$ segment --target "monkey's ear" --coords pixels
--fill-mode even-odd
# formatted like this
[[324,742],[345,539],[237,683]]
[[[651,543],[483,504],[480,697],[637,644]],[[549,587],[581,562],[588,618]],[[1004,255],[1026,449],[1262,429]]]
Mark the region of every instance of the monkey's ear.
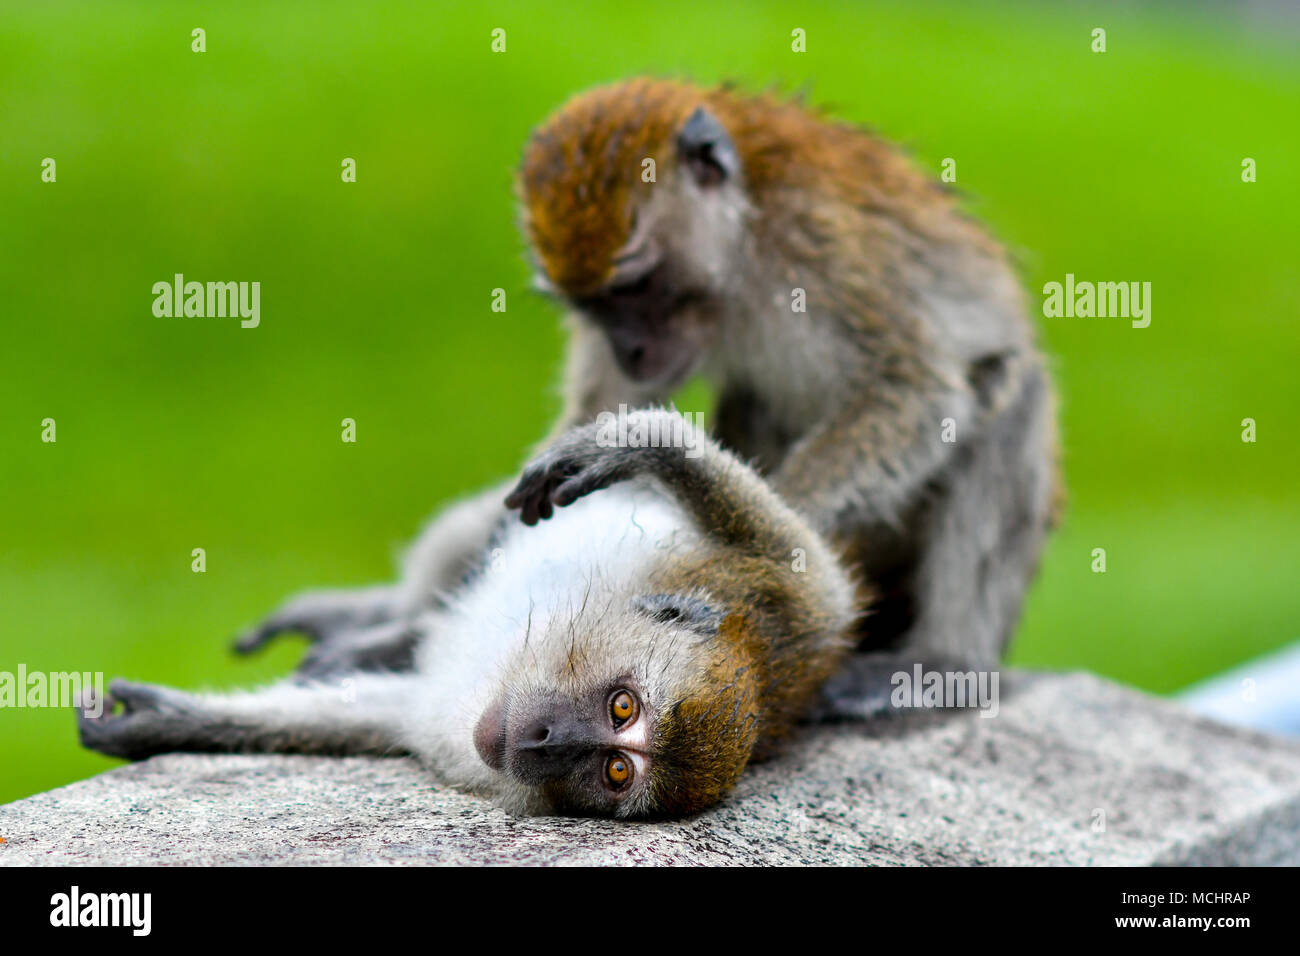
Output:
[[633,602],[635,609],[658,623],[672,624],[706,637],[716,636],[723,618],[722,612],[697,596],[678,594],[654,594],[638,597]]
[[739,158],[732,139],[720,122],[703,107],[697,107],[679,132],[677,139],[677,149],[680,160],[701,187],[713,187],[737,175],[740,169]]

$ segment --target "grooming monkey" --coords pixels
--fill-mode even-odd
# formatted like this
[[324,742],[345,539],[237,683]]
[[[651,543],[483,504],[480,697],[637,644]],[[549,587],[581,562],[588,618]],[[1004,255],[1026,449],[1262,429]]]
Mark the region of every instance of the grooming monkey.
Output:
[[[79,717],[82,742],[95,750],[135,759],[170,750],[352,754],[407,752],[423,757],[448,783],[495,795],[511,810],[522,813],[573,812],[623,817],[691,813],[715,802],[733,785],[753,753],[766,751],[804,714],[818,687],[849,648],[848,632],[855,614],[853,586],[826,543],[753,472],[671,411],[634,412],[632,424],[682,438],[682,447],[602,447],[595,422],[569,431],[528,466],[508,499],[525,520],[502,523],[469,582],[412,623],[419,636],[412,669],[402,672],[354,672],[342,683],[299,678],[252,693],[207,696],[115,680],[101,718]],[[539,528],[527,528],[567,504],[573,506]]]
[[[706,378],[717,394],[712,431],[723,444],[753,464],[779,494],[835,545],[861,582],[872,582],[879,596],[862,625],[860,651],[827,695],[844,714],[878,705],[881,676],[913,661],[985,669],[995,666],[1018,617],[1058,495],[1052,391],[1014,275],[1001,248],[961,212],[943,188],[867,132],[825,119],[794,101],[639,78],[579,95],[547,121],[526,145],[519,180],[524,225],[538,269],[538,285],[570,307],[572,327],[559,432],[610,408],[660,402],[692,374]],[[500,519],[502,489],[453,508],[426,531],[410,556],[402,583],[390,589],[305,595],[287,605],[240,645],[248,651],[283,630],[302,630],[319,640],[303,666],[310,672],[350,666],[404,666],[411,644],[408,621],[455,584]]]

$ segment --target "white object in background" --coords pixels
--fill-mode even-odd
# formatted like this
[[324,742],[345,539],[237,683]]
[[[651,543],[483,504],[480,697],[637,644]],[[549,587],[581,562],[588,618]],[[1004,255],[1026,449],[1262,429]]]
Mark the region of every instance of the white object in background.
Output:
[[1250,661],[1234,669],[1191,686],[1174,697],[1196,712],[1229,724],[1286,735],[1300,736],[1300,643],[1270,655]]

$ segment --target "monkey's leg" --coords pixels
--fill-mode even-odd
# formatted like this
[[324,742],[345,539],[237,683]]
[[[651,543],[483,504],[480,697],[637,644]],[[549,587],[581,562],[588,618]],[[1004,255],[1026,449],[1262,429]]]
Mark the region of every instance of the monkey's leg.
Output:
[[501,486],[450,506],[431,520],[409,551],[400,583],[366,588],[310,591],[296,596],[236,640],[234,650],[242,655],[255,652],[283,633],[302,633],[317,646],[306,657],[301,672],[315,674],[350,669],[407,668],[413,642],[405,637],[403,622],[438,604],[441,596],[459,586],[488,556],[490,538],[507,514],[502,502],[508,489]]
[[512,485],[501,484],[445,508],[430,521],[405,556],[398,600],[401,613],[411,614],[437,605],[445,594],[456,589],[489,559],[493,537],[508,515],[503,501]]
[[[317,678],[356,671],[403,671],[413,669],[413,654],[422,633],[412,618],[404,616],[347,630],[349,621],[373,621],[370,606],[363,606],[353,614],[345,602],[349,592],[342,592],[342,603],[329,598],[316,603],[316,595],[297,599],[308,612],[315,610],[319,613],[315,619],[296,614],[273,619],[237,642],[233,647],[237,653],[248,654],[261,647],[277,634],[293,631],[306,632],[314,642],[295,672],[302,676]],[[328,626],[320,629],[320,623],[328,614]]]
[[83,707],[77,713],[81,744],[91,750],[133,760],[171,751],[212,752],[270,752],[341,755],[405,753],[400,740],[402,715],[418,700],[420,683],[414,675],[371,675],[356,675],[338,684],[277,684],[262,690],[224,695],[189,693],[160,686],[112,681],[100,717],[88,716]]
[[893,675],[907,665],[902,659],[882,654],[852,654],[822,688],[810,717],[815,722],[827,722],[841,720],[864,720],[891,715],[890,695]]
[[329,640],[335,634],[353,632],[391,619],[397,611],[400,596],[396,585],[343,590],[325,590],[306,592],[290,599],[264,621],[238,638],[233,647],[237,653],[248,654],[261,648],[278,635],[291,632],[302,633],[314,642]]
[[1054,468],[1050,452],[1051,407],[1044,375],[1036,370],[1027,377],[1019,394],[970,446],[960,447],[941,480],[945,491],[931,517],[914,583],[916,617],[897,650],[921,659],[955,659],[978,669],[995,668],[1018,618],[1026,589],[1034,574],[1049,523]]
[[915,667],[920,664],[922,674],[968,672],[971,668],[961,661],[933,658],[923,661],[909,654],[891,652],[851,653],[822,687],[809,718],[813,722],[829,722],[851,720],[873,720],[907,713],[910,709],[896,706],[893,699],[901,675],[907,677],[909,691],[906,699],[911,700],[910,687],[915,681]]
[[[402,667],[410,649],[400,638],[376,657],[371,635],[360,637],[359,631],[408,617],[437,606],[444,595],[457,588],[490,557],[491,540],[508,515],[503,502],[513,483],[494,487],[443,509],[426,526],[406,555],[399,584],[352,590],[309,591],[290,600],[263,622],[242,635],[234,645],[237,653],[252,653],[282,633],[303,633],[320,647],[304,661],[304,672],[318,673],[327,660],[330,673],[354,660],[357,667]],[[570,424],[587,421],[603,409],[616,407],[620,401],[634,406],[648,399],[649,393],[618,371],[604,334],[575,319],[568,359],[568,381],[573,384],[562,416],[552,435],[562,434]]]
[[414,667],[414,652],[420,640],[427,630],[413,620],[402,618],[359,630],[333,634],[326,640],[314,643],[296,669],[295,674],[302,678],[320,679],[360,671],[411,671]]

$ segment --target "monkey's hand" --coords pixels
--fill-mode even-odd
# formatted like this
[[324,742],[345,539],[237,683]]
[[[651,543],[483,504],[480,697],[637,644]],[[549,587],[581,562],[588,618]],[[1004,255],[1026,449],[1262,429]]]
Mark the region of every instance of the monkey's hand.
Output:
[[658,436],[652,444],[633,446],[619,443],[610,433],[612,424],[600,420],[570,429],[526,466],[520,479],[505,501],[507,508],[520,510],[523,522],[531,526],[552,516],[554,507],[563,507],[592,492],[645,472],[663,470],[655,467],[667,456],[683,454],[682,449],[670,447],[672,437],[685,435],[688,450],[698,440],[690,426],[678,413],[660,409],[634,411],[626,416],[628,427],[644,436]]
[[197,698],[183,692],[156,685],[134,684],[119,679],[112,682],[103,701],[96,699],[88,692],[78,704],[77,718],[80,741],[87,748],[112,756],[135,760],[181,748],[193,738],[195,730],[209,721],[202,704]]

